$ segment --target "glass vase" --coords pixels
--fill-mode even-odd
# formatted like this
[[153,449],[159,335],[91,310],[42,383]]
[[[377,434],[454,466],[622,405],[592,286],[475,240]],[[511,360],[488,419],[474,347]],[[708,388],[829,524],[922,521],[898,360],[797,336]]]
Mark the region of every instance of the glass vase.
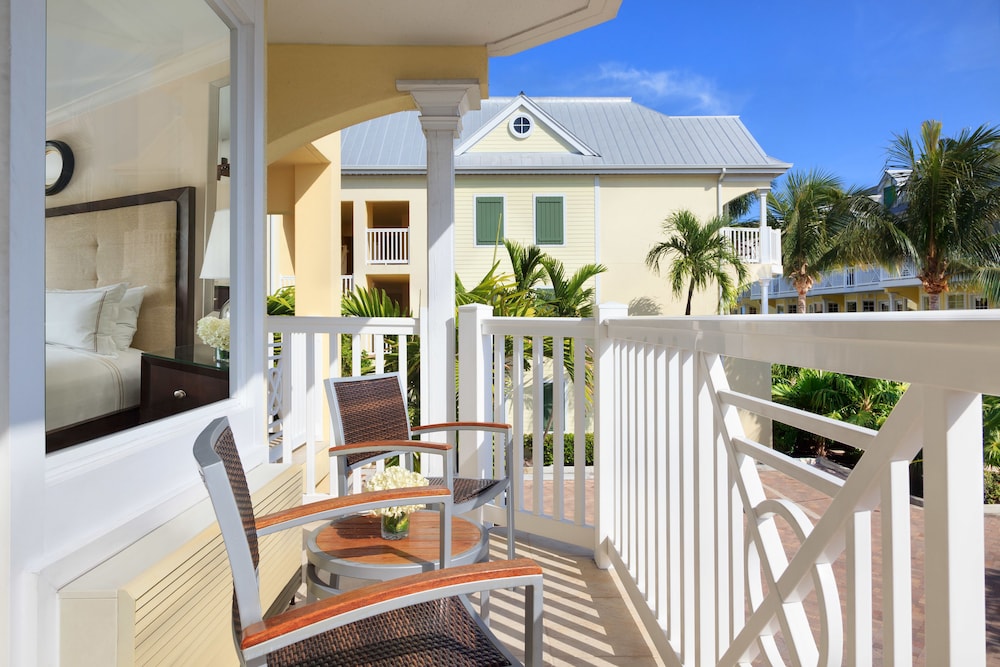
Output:
[[397,517],[385,516],[381,516],[381,535],[383,539],[390,540],[397,540],[402,539],[408,536],[410,523],[408,514],[403,514]]
[[226,362],[228,363],[230,355],[229,350],[225,350],[221,348],[215,348],[215,360],[218,362]]

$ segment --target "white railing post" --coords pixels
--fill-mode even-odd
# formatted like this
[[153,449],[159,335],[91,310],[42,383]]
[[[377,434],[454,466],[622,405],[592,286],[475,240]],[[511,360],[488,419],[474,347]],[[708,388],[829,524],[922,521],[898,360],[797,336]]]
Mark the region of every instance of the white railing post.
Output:
[[[459,307],[459,418],[463,421],[494,421],[491,413],[493,377],[491,366],[492,356],[488,337],[483,335],[483,321],[492,315],[492,308],[481,304],[470,304]],[[458,456],[459,474],[470,477],[479,477],[489,473],[492,465],[492,450],[487,444],[491,442],[484,434],[466,430],[460,436]]]
[[609,569],[612,564],[608,551],[613,528],[616,504],[615,491],[615,437],[616,429],[615,398],[617,382],[613,343],[607,332],[607,321],[628,316],[627,305],[612,303],[598,306],[595,313],[594,356],[595,377],[594,382],[595,426],[594,461],[594,500],[595,534],[594,556],[598,568]]
[[924,409],[925,421],[924,457],[925,536],[927,547],[925,561],[925,593],[926,665],[986,665],[985,644],[984,540],[982,452],[982,395],[932,388],[928,388]]

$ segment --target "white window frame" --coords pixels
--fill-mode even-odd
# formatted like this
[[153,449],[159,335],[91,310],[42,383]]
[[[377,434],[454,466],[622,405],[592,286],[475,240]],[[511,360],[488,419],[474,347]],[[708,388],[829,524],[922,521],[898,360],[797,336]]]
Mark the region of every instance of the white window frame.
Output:
[[[535,128],[536,120],[526,113],[522,112],[519,112],[512,116],[508,123],[508,129],[511,135],[517,139],[525,139],[531,136]],[[517,121],[521,119],[526,119],[529,123],[527,132],[519,132],[516,128]]]
[[[948,294],[945,299],[946,303],[946,310],[962,310],[966,308],[967,305],[966,294]],[[957,302],[957,301],[961,300],[961,305],[957,306],[952,305],[953,300]]]

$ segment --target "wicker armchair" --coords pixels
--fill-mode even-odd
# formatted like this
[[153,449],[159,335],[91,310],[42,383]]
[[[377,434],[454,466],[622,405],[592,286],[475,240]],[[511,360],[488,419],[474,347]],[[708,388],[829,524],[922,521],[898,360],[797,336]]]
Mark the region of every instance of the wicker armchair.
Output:
[[[448,489],[438,486],[360,494],[318,502],[255,518],[244,472],[226,417],[214,420],[197,439],[193,451],[219,520],[234,579],[233,621],[235,645],[243,665],[322,667],[365,665],[520,665],[480,620],[465,595],[494,589],[525,586],[525,665],[542,665],[542,579],[540,566],[527,559],[489,563],[443,569],[367,586],[318,602],[299,606],[264,620],[258,585],[258,536],[345,514],[414,501],[439,506],[444,526],[450,522],[451,501]],[[447,540],[442,537],[443,564],[447,562]]]
[[[329,450],[339,495],[347,494],[349,476],[352,471],[369,463],[395,455],[409,455],[415,452],[443,455],[445,461],[443,478],[429,478],[430,485],[443,484],[452,490],[455,514],[461,514],[473,510],[506,493],[506,534],[509,560],[515,558],[514,521],[515,502],[512,493],[511,475],[512,455],[512,428],[508,423],[456,422],[410,427],[401,375],[394,373],[351,377],[326,379],[325,383],[333,424],[333,433],[336,444]],[[491,433],[502,439],[504,464],[502,474],[480,479],[457,477],[457,457],[449,446],[411,440],[414,435],[437,432],[458,432],[467,430]]]

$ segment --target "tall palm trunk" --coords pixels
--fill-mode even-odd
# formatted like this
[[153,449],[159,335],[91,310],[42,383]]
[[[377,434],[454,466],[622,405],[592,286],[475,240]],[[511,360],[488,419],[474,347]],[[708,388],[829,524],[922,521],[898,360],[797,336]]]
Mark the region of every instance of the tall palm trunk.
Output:
[[695,281],[691,280],[689,284],[685,314],[685,316],[689,316],[691,314],[691,310],[693,295],[695,288]]

